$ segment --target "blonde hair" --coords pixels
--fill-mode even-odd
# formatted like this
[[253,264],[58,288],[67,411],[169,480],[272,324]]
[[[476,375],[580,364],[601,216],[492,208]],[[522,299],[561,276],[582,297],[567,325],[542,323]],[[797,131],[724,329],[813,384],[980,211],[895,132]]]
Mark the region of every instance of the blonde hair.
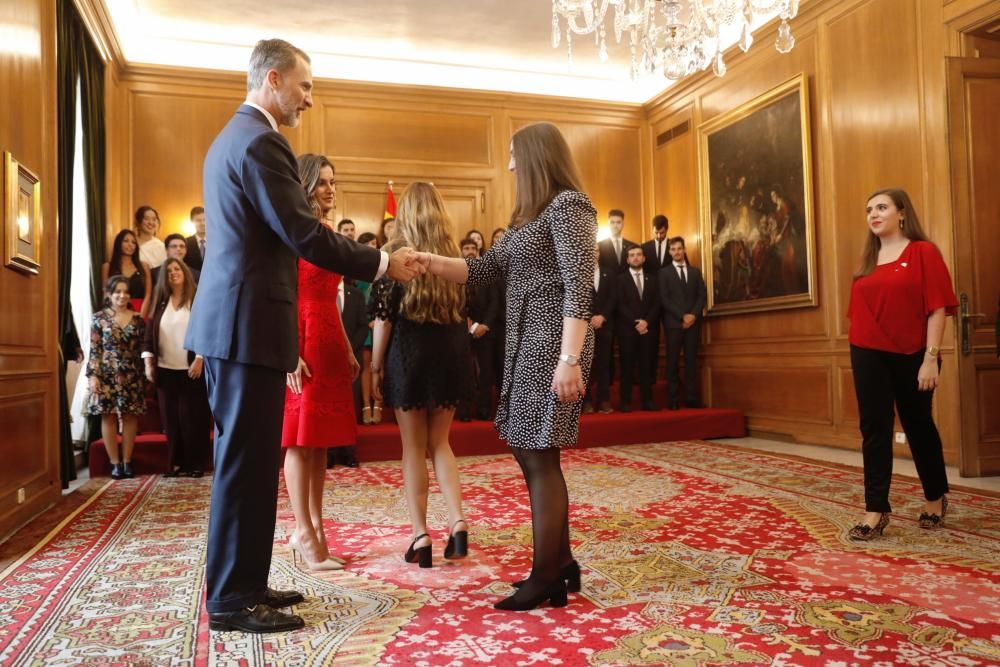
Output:
[[[920,223],[919,218],[910,198],[904,189],[896,188],[884,188],[874,192],[868,197],[867,202],[880,195],[886,195],[891,199],[896,207],[903,215],[901,230],[902,235],[912,241],[929,241]],[[868,275],[872,272],[877,264],[881,243],[881,239],[869,229],[865,242],[858,271],[854,275],[855,279]]]
[[516,228],[537,218],[559,192],[564,190],[583,191],[582,180],[566,140],[555,125],[545,122],[528,125],[515,132],[512,138],[512,150],[515,162],[516,194],[515,204],[510,224]]
[[[415,249],[449,257],[460,257],[459,249],[450,233],[451,223],[440,194],[430,183],[413,182],[404,190],[398,204],[395,232],[383,249],[390,253],[399,248],[407,246]],[[462,312],[465,299],[465,287],[428,273],[418,277],[405,286],[400,311],[407,319],[422,323],[454,324],[465,321]]]

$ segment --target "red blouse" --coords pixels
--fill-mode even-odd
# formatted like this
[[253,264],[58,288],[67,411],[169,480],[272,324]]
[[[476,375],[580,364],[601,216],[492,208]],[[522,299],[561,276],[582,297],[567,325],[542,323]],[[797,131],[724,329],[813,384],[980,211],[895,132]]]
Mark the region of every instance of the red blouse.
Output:
[[852,286],[848,315],[850,319],[849,341],[853,346],[904,354],[913,354],[926,347],[927,318],[935,310],[945,307],[947,315],[956,315],[958,304],[949,272],[936,246],[927,241],[912,241],[905,247],[897,261],[878,266],[868,275],[855,280]]

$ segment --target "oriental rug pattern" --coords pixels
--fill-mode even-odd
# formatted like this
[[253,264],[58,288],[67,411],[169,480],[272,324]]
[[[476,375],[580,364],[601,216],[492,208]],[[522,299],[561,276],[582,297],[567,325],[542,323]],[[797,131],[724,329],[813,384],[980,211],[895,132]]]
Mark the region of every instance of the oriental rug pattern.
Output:
[[845,535],[858,516],[862,493],[860,470],[695,441],[567,451],[563,462],[571,492],[573,550],[583,569],[583,589],[566,608],[504,614],[491,608],[530,567],[531,539],[527,498],[516,464],[508,455],[460,459],[466,515],[472,527],[470,559],[452,563],[441,559],[448,518],[436,488],[430,505],[436,567],[427,571],[401,562],[409,534],[399,464],[383,463],[329,471],[325,499],[328,538],[334,551],[350,560],[344,572],[309,573],[297,567],[285,542],[292,521],[286,498],[281,499],[271,584],[304,591],[308,601],[294,609],[308,621],[303,632],[265,636],[209,632],[203,605],[203,562],[210,480],[146,478],[110,483],[0,575],[0,663],[7,665],[587,665],[1000,665],[1000,499],[967,491],[952,492],[947,529],[921,532],[914,521],[922,502],[918,482],[900,478],[893,485],[894,518],[883,540],[859,545]]

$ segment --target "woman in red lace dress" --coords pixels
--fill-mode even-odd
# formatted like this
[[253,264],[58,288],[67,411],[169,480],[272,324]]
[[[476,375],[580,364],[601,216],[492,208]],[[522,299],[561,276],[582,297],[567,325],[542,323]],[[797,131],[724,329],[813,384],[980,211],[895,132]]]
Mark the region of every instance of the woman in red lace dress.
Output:
[[[360,369],[345,332],[337,304],[338,289],[342,276],[319,268],[300,258],[298,265],[298,326],[300,358],[297,370],[288,374],[282,443],[286,450],[284,468],[286,484],[296,523],[289,545],[302,556],[309,570],[342,570],[344,560],[330,555],[323,527],[322,504],[327,448],[354,445],[357,434],[352,384]],[[299,157],[299,174],[305,190],[322,225],[335,203],[334,167],[323,155],[305,154]]]

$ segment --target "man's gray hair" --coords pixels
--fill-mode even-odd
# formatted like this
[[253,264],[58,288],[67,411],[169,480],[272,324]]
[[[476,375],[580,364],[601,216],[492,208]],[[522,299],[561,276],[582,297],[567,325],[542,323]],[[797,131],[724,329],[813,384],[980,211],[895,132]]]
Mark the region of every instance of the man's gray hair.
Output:
[[258,40],[250,57],[247,80],[247,92],[256,90],[262,85],[269,70],[273,69],[282,74],[294,68],[299,56],[309,64],[311,61],[308,54],[286,41],[279,39]]

